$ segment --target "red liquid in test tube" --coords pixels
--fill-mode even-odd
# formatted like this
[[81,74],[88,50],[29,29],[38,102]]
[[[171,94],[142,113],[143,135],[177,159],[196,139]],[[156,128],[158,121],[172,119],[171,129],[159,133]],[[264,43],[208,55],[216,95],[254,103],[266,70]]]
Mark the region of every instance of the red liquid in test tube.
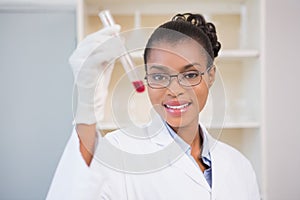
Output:
[[[139,79],[136,73],[134,64],[129,54],[124,47],[124,52],[126,52],[122,57],[121,55],[120,60],[127,75],[129,79],[133,85],[136,91],[140,93],[145,91],[145,87],[143,81]],[[99,13],[99,16],[104,26],[106,27],[114,25],[115,23],[109,11],[110,10],[104,10]]]

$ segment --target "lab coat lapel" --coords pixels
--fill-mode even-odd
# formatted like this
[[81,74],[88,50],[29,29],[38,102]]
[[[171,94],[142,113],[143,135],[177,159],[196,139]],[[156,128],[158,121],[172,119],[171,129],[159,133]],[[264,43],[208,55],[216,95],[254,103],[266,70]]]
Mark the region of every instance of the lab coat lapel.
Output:
[[164,122],[163,122],[159,116],[155,116],[152,121],[150,125],[147,128],[147,133],[151,141],[155,144],[159,146],[164,147],[168,146],[169,144],[173,142],[173,138],[169,134]]
[[[158,131],[154,138],[153,136],[152,138],[151,139],[153,143],[163,149],[168,149],[169,153],[169,163],[171,167],[174,167],[178,169],[184,173],[196,183],[205,188],[206,190],[211,191],[211,189],[206,180],[202,172],[201,171],[192,161],[185,153],[181,147],[177,144],[171,136],[166,127],[164,123],[160,121],[161,122],[156,122],[159,124],[154,124],[152,123],[148,128],[148,133],[149,135],[153,135],[153,132]],[[167,154],[163,154],[161,155],[165,155]]]
[[209,141],[209,145],[211,158],[212,168],[212,194],[213,196],[218,193],[218,191],[222,190],[223,187],[224,189],[224,185],[229,178],[230,180],[230,166],[227,160],[225,160],[223,154],[225,152],[221,152],[219,148],[216,146],[219,145],[219,141],[218,141],[211,136],[212,135],[207,134],[207,137]]
[[186,154],[183,154],[181,158],[172,165],[172,166],[177,168],[182,171],[190,178],[196,183],[204,188],[208,191],[209,191],[210,193],[211,189],[206,180],[200,168],[198,168]]

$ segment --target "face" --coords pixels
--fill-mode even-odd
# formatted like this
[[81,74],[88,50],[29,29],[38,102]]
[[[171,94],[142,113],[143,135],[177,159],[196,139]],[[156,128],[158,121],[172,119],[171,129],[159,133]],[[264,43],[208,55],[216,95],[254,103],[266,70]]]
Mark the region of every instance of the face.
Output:
[[[176,130],[179,128],[193,126],[198,126],[199,113],[204,107],[206,103],[210,86],[212,85],[215,75],[215,69],[213,68],[203,75],[200,84],[190,87],[186,87],[179,84],[176,77],[171,78],[171,82],[168,87],[160,89],[154,89],[148,86],[148,94],[151,102],[155,109],[167,122],[172,128]],[[160,73],[165,73],[171,75],[176,75],[183,72],[198,71],[205,72],[207,68],[207,57],[202,48],[195,41],[189,40],[184,40],[176,43],[176,44],[164,42],[155,45],[149,53],[147,61],[147,74]],[[190,65],[196,63],[198,65]]]

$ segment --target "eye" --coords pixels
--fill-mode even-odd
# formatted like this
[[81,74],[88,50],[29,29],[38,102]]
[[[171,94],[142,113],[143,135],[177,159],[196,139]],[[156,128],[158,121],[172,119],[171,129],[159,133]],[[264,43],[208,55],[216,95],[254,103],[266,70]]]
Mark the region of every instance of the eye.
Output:
[[168,76],[165,74],[150,74],[151,79],[154,81],[163,81],[168,79]]
[[188,71],[190,72],[185,72],[183,75],[184,78],[187,79],[193,79],[198,77],[199,76],[199,72],[197,71]]

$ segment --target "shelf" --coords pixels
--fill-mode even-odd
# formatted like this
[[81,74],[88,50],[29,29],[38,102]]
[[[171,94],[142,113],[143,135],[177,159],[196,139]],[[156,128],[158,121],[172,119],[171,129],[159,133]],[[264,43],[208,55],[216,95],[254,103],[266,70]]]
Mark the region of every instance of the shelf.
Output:
[[246,129],[259,128],[260,126],[261,125],[257,122],[229,122],[225,123],[223,126],[213,125],[209,126],[205,124],[204,125],[210,129],[221,129],[219,128],[228,129]]
[[[204,126],[208,128],[209,129],[250,129],[259,128],[260,126],[259,122],[227,122],[229,123],[225,123],[223,126],[215,125],[211,125],[204,123]],[[102,124],[97,126],[102,130],[113,130],[118,129],[121,127],[126,127],[126,124],[122,124],[119,126],[112,122],[103,122],[105,123],[100,123]]]
[[257,50],[247,49],[236,49],[232,50],[226,50],[220,51],[220,54],[218,59],[230,60],[241,59],[258,58],[259,56],[259,52]]
[[[259,53],[257,50],[247,49],[235,49],[231,50],[226,50],[220,51],[220,54],[218,58],[216,59],[221,60],[233,60],[250,59],[254,59],[259,57]],[[142,59],[143,57],[143,51],[136,51],[129,54],[135,59]]]

